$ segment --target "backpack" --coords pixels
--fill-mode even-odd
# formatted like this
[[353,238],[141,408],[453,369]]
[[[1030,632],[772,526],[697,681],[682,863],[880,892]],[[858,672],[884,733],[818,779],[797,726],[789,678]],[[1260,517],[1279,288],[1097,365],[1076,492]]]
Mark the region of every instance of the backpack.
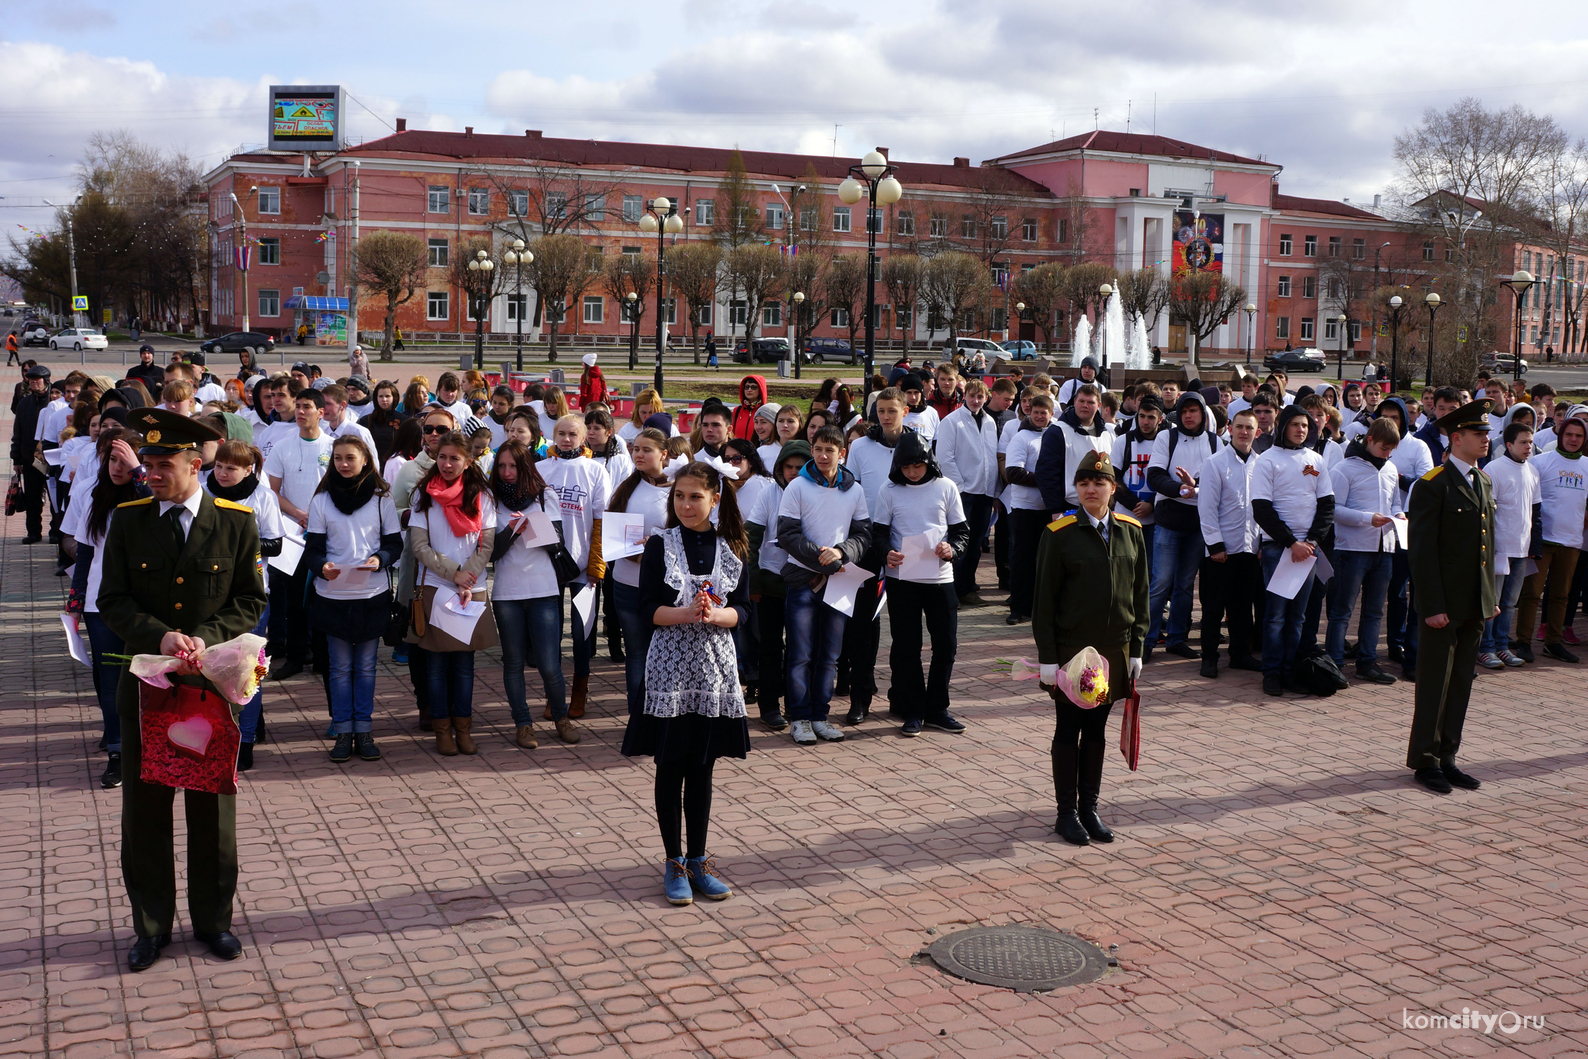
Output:
[[[1172,468],[1172,457],[1180,435],[1177,427],[1172,425],[1169,429],[1169,442],[1166,461]],[[1210,454],[1217,454],[1217,438],[1213,431],[1204,425],[1203,432],[1208,441]]]
[[1340,669],[1321,647],[1313,646],[1300,652],[1293,668],[1293,680],[1310,694],[1320,697],[1331,697],[1336,691],[1348,688],[1350,684]]

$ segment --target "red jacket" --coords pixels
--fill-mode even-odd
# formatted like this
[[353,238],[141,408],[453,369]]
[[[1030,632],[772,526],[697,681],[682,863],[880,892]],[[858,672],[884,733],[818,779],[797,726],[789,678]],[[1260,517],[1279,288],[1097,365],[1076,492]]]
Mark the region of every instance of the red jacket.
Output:
[[733,437],[754,441],[754,416],[759,407],[767,403],[768,389],[764,377],[757,375],[749,375],[742,378],[739,387],[741,394],[745,381],[754,381],[759,391],[759,400],[753,407],[742,402],[734,409],[732,431]]
[[582,375],[579,388],[579,397],[581,410],[587,408],[594,402],[605,402],[607,387],[604,377],[599,367],[592,365]]

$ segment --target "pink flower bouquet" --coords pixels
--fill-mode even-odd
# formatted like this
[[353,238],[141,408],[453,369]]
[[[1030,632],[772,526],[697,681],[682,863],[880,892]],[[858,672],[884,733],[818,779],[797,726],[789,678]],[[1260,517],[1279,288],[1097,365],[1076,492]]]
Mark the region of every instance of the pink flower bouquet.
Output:
[[171,674],[185,662],[191,663],[222,697],[232,703],[240,705],[248,703],[257,691],[262,680],[268,673],[269,661],[265,653],[266,639],[252,633],[245,633],[231,640],[211,646],[187,657],[143,654],[133,656],[130,663],[131,672],[140,680],[156,688],[168,688],[172,686]]
[[1088,647],[1080,651],[1062,668],[1057,672],[1055,680],[1056,687],[1077,706],[1084,709],[1094,708],[1109,701],[1109,668],[1107,660],[1093,648]]

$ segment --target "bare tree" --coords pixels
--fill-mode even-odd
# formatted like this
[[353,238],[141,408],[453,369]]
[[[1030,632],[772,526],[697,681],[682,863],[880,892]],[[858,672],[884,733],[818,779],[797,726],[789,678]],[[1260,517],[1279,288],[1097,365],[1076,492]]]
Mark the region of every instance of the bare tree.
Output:
[[724,176],[718,186],[714,203],[713,238],[720,245],[730,250],[760,238],[765,230],[757,193],[748,178],[741,153],[736,149],[730,154]]
[[700,364],[699,334],[705,315],[715,304],[723,253],[712,243],[695,241],[676,245],[667,256],[665,264],[665,277],[674,299],[682,298],[685,305],[695,363]]
[[915,324],[914,314],[924,280],[926,261],[915,253],[897,253],[887,257],[881,264],[881,280],[887,290],[893,309],[895,323],[900,328],[903,351],[907,354],[910,347],[910,336]]
[[1116,280],[1127,325],[1139,314],[1143,319],[1149,332],[1155,328],[1160,317],[1167,307],[1170,295],[1169,279],[1155,267],[1149,266],[1120,274]]
[[759,322],[762,305],[773,298],[782,287],[785,260],[778,248],[753,243],[732,248],[725,256],[723,279],[730,293],[736,290],[742,294],[746,311],[746,347],[751,348]]
[[1578,252],[1588,225],[1588,142],[1581,139],[1550,154],[1546,164],[1537,174],[1537,222],[1530,233],[1531,241],[1552,251],[1544,281],[1543,298],[1546,308],[1542,335],[1551,335],[1555,311],[1559,311],[1562,328],[1562,353],[1576,348],[1580,333],[1583,287],[1569,274],[1571,257]]
[[502,268],[469,270],[468,262],[478,260],[478,253],[482,250],[489,254],[492,249],[492,239],[487,235],[473,235],[463,239],[457,248],[457,253],[451,256],[448,268],[449,281],[454,288],[464,291],[468,300],[462,320],[466,322],[484,318],[495,296],[506,285],[506,277]]
[[846,324],[851,350],[857,347],[857,334],[864,323],[864,294],[866,287],[866,268],[863,256],[851,254],[834,255],[828,272],[827,283],[827,303],[834,309],[842,309],[846,317]]
[[399,306],[411,300],[418,291],[425,288],[427,276],[427,245],[421,237],[412,233],[378,230],[361,236],[352,264],[359,288],[371,296],[385,297],[385,308],[382,343],[379,358],[382,362],[391,360],[396,313]]
[[1062,280],[1065,300],[1070,307],[1073,319],[1077,320],[1091,309],[1100,315],[1101,309],[1100,287],[1105,283],[1112,285],[1118,282],[1117,272],[1109,265],[1082,261],[1064,270]]
[[951,345],[957,336],[965,310],[974,306],[980,301],[991,282],[991,278],[984,263],[976,257],[959,251],[950,251],[933,257],[928,261],[925,273],[925,285],[929,299],[945,319],[949,336],[948,341]]
[[[603,288],[619,307],[620,312],[630,325],[630,364],[637,358],[639,327],[646,313],[656,281],[655,260],[649,256],[621,254],[606,262],[603,277]],[[631,294],[636,295],[631,302],[627,296]]]
[[535,257],[529,270],[532,286],[545,310],[549,331],[548,363],[557,363],[558,329],[570,307],[576,304],[593,279],[587,244],[578,236],[566,233],[541,237],[530,247]]
[[1065,267],[1056,263],[1045,263],[1016,277],[1013,290],[1018,301],[1023,302],[1037,329],[1043,334],[1044,352],[1052,352],[1054,333],[1059,328],[1061,315],[1066,302]]
[[540,160],[528,160],[521,164],[487,166],[465,176],[466,181],[475,176],[482,180],[481,189],[492,194],[484,217],[492,227],[529,242],[535,236],[584,231],[598,232],[621,216],[621,200],[614,206],[613,199],[620,197],[624,183],[595,178],[576,168]]
[[1246,302],[1247,296],[1245,289],[1229,281],[1221,272],[1193,271],[1178,276],[1172,281],[1168,309],[1172,319],[1185,323],[1191,340],[1187,363],[1194,370],[1197,364],[1197,349],[1200,342],[1208,338]]
[[1023,218],[1016,213],[1027,205],[1027,198],[1020,193],[1022,179],[999,166],[979,167],[961,224],[962,241],[967,250],[976,254],[990,270],[996,258],[1008,250],[1013,238],[1014,228]]
[[[830,303],[828,287],[830,275],[830,257],[817,249],[808,248],[788,258],[784,276],[785,300],[790,309],[795,349],[802,349],[814,328],[826,312]],[[803,300],[796,306],[793,297],[795,293],[803,294]]]

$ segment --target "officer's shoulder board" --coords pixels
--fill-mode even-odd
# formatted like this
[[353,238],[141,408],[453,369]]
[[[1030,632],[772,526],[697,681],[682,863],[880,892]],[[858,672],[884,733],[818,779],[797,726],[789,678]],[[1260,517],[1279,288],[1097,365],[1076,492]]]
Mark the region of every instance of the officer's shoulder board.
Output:
[[237,511],[252,515],[254,510],[251,507],[237,502],[222,498],[214,498],[215,507]]
[[1132,516],[1116,512],[1114,516],[1116,521],[1142,528],[1142,523]]
[[1438,477],[1445,469],[1444,465],[1440,465],[1425,473],[1420,480],[1425,481],[1431,481]]
[[148,505],[154,503],[154,497],[150,496],[118,504],[118,509]]
[[1077,517],[1072,514],[1067,514],[1056,520],[1049,523],[1047,529],[1051,531],[1056,531],[1064,528],[1077,522]]

